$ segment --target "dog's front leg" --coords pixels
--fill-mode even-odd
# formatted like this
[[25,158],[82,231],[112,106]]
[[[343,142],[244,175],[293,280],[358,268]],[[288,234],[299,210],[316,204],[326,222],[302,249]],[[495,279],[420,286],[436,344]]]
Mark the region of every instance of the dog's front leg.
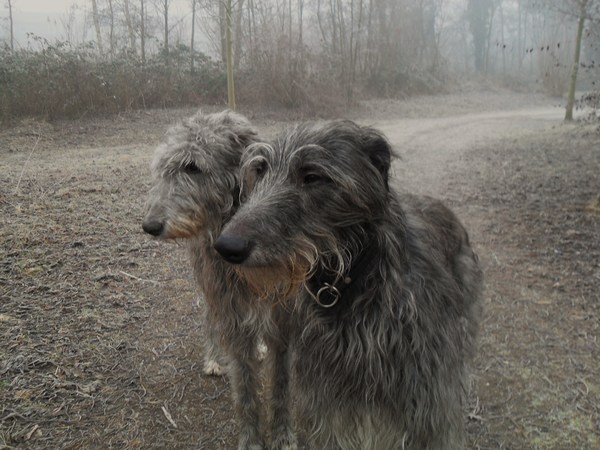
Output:
[[220,331],[217,327],[216,321],[211,318],[207,312],[205,312],[204,319],[205,336],[204,355],[204,364],[203,371],[205,375],[214,376],[226,375],[226,368],[223,363],[223,351],[219,342]]
[[296,438],[292,424],[290,410],[290,377],[289,354],[288,344],[279,339],[274,339],[267,344],[271,361],[270,369],[271,373],[272,390],[271,395],[271,410],[272,450],[297,450],[297,445]]
[[255,354],[256,341],[252,336],[241,333],[231,347],[231,359],[229,371],[235,406],[240,428],[238,444],[238,450],[265,450],[264,442],[260,434],[260,404],[258,394],[259,379],[258,368],[258,362]]

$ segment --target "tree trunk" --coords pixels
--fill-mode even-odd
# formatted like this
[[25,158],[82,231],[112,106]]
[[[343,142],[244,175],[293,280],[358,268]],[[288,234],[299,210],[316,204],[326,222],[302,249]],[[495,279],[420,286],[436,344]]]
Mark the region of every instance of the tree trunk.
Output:
[[300,51],[302,51],[303,43],[303,16],[304,4],[304,0],[298,0],[298,27],[299,37],[298,41],[300,49]]
[[140,42],[141,60],[143,67],[146,61],[145,54],[145,17],[144,0],[140,0],[140,7],[141,11],[140,18],[141,16],[140,25]]
[[331,34],[332,38],[331,37],[332,45],[332,55],[338,55],[337,38],[338,32],[334,1],[333,0],[329,0],[330,5],[330,12],[332,28]]
[[366,50],[362,68],[361,71],[363,76],[366,76],[368,72],[368,68],[372,66],[373,55],[373,51],[374,31],[372,26],[373,20],[374,9],[373,4],[373,0],[369,0],[368,9],[366,29],[367,36],[366,41]]
[[191,32],[190,55],[190,73],[193,77],[194,73],[194,50],[195,30],[196,8],[196,4],[197,0],[192,0],[192,23]]
[[227,45],[226,41],[227,15],[227,8],[225,2],[228,0],[218,0],[219,10],[219,25],[220,39],[221,61],[227,65]]
[[364,7],[363,4],[363,0],[360,0],[359,3],[358,21],[356,29],[358,30],[356,35],[354,47],[353,51],[352,64],[352,76],[351,80],[353,84],[356,82],[356,76],[360,65],[359,60],[359,49],[361,41],[360,39],[363,22],[363,11]]
[[487,35],[486,40],[485,59],[484,57],[485,65],[485,74],[487,75],[489,71],[490,61],[490,50],[494,18],[495,14],[495,5],[490,1],[489,19],[489,23],[487,25]]
[[235,94],[233,74],[233,54],[231,30],[231,22],[232,0],[226,0],[225,15],[225,33],[226,55],[227,86],[228,98],[228,106],[233,112],[236,109]]
[[135,35],[133,26],[131,18],[129,4],[129,0],[124,0],[124,10],[125,14],[126,24],[128,31],[130,49],[135,53]]
[[92,4],[93,19],[96,33],[97,44],[99,53],[102,54],[103,52],[101,34],[99,16],[98,11],[97,4],[96,0],[91,0]]
[[[292,9],[292,0],[288,0],[288,12],[289,16],[288,29],[288,40],[290,44],[291,44],[292,40],[292,27],[293,23],[292,18],[293,18]],[[290,52],[291,50],[291,45],[289,45],[288,45]]]
[[517,51],[516,53],[517,57],[517,61],[519,72],[520,72],[522,68],[523,54],[524,48],[522,28],[522,0],[518,0],[518,34]]
[[163,5],[164,27],[164,37],[163,42],[165,55],[168,56],[169,54],[169,31],[168,22],[169,0],[163,0]]
[[258,61],[256,60],[257,50],[257,46],[256,42],[257,38],[257,30],[255,10],[254,4],[253,0],[249,0],[248,5],[248,15],[247,19],[248,25],[248,36],[250,57],[249,60],[251,66],[254,67],[258,65]]
[[[468,18],[470,30],[473,37],[474,55],[474,64],[476,72],[483,73],[487,70],[487,63],[488,35],[489,31],[488,26],[488,22],[490,6],[490,0],[469,0],[467,8]],[[489,27],[491,30],[491,20],[489,20]]]
[[580,11],[575,46],[575,53],[573,66],[570,81],[568,93],[565,117],[565,121],[573,121],[573,113],[575,97],[575,93],[577,80],[580,57],[582,37],[586,18],[586,9],[588,0],[580,0]]
[[505,25],[504,20],[504,13],[502,4],[500,4],[499,9],[500,7],[499,13],[500,11],[501,33],[501,39],[502,41],[500,46],[499,47],[502,53],[502,71],[503,77],[506,77],[506,48],[504,28]]
[[115,50],[114,39],[114,16],[113,5],[112,0],[108,0],[110,17],[109,39],[110,56],[112,60],[114,57]]
[[10,46],[11,52],[14,51],[14,37],[13,24],[12,7],[11,0],[8,0],[9,19],[10,35]]
[[233,48],[234,58],[234,68],[239,67],[240,60],[242,53],[242,38],[243,34],[242,25],[243,12],[244,0],[237,0],[237,6],[235,16],[235,31],[234,35],[235,39],[235,44]]
[[322,22],[321,9],[321,0],[317,0],[317,10],[316,12],[317,16],[317,20],[319,28],[321,34],[321,38],[323,43],[327,43],[327,35],[325,29]]

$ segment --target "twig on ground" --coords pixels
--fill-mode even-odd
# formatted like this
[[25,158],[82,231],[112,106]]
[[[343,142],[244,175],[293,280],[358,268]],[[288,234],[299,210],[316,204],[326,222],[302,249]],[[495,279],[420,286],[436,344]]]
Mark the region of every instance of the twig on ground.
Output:
[[178,428],[176,424],[168,410],[167,410],[165,406],[162,406],[161,408],[167,420],[172,424],[174,428]]
[[30,440],[34,433],[39,429],[39,425],[37,424],[35,425],[34,425],[32,429],[29,431],[25,437],[25,440]]
[[136,276],[120,270],[119,272],[123,275],[124,275],[132,279],[143,282],[147,282],[157,285],[160,283],[154,280],[144,279],[143,279]]
[[17,184],[13,193],[14,194],[16,194],[18,190],[23,176],[28,163],[30,160],[32,155],[37,147],[38,144],[42,136],[38,135],[37,139],[32,149],[29,154],[27,159],[23,165],[23,167],[18,180]]

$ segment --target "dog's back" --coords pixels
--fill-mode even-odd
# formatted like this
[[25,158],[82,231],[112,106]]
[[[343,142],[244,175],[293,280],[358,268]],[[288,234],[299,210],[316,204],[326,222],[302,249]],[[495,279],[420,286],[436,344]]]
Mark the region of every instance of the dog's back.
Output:
[[383,221],[375,232],[378,237],[369,244],[378,246],[375,265],[362,274],[371,287],[368,295],[358,295],[347,305],[344,298],[331,308],[323,308],[313,301],[297,302],[294,329],[299,333],[295,370],[299,389],[300,409],[308,427],[315,432],[316,448],[391,450],[399,448],[448,450],[463,448],[463,409],[467,385],[466,368],[474,353],[480,313],[482,274],[465,230],[454,214],[439,201],[430,198],[392,195],[389,221]]
[[482,307],[480,299],[482,294],[483,284],[483,275],[479,263],[479,258],[472,248],[467,231],[452,210],[439,200],[428,196],[402,195],[402,206],[411,213],[412,217],[417,218],[427,225],[425,229],[430,231],[425,233],[428,238],[430,248],[438,248],[442,253],[446,268],[450,270],[463,296],[465,316],[469,326],[467,344],[468,355],[472,358],[475,352],[475,344]]
[[[478,321],[482,273],[465,231],[452,212],[434,199],[400,196],[387,185],[392,152],[383,134],[348,121],[303,124],[285,132],[273,145],[257,145],[245,153],[242,163],[246,200],[217,241],[220,251],[236,264],[239,275],[263,283],[263,289],[294,294],[288,331],[294,344],[293,372],[298,390],[298,408],[316,449],[387,450],[403,448],[418,450],[452,450],[462,448],[464,437],[463,410],[467,379],[466,366],[473,353]],[[270,277],[254,277],[268,270]]]

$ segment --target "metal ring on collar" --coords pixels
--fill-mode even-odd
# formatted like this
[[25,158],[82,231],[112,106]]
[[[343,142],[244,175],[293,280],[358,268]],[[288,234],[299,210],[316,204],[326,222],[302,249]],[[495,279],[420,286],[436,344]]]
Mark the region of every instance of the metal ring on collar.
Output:
[[[318,291],[315,298],[317,303],[324,308],[330,308],[336,305],[340,299],[341,295],[338,289],[334,286],[328,283],[324,283],[326,284],[321,288]],[[326,291],[330,292],[333,297],[333,301],[330,303],[323,303],[321,300],[321,295]]]

